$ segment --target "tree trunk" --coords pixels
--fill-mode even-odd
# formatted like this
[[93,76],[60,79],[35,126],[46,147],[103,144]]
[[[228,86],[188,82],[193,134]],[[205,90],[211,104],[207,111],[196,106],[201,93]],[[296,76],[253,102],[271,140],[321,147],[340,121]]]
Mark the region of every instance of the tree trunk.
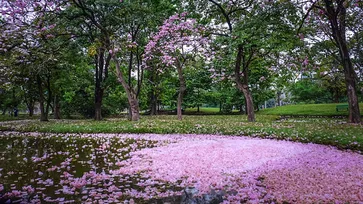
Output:
[[353,67],[349,54],[348,48],[345,39],[338,37],[338,38],[340,42],[338,43],[341,57],[343,62],[344,72],[347,91],[348,96],[349,112],[349,122],[352,123],[359,123],[362,121],[361,120],[358,97],[357,95],[356,74]]
[[[179,92],[177,100],[177,112],[178,120],[182,120],[182,108],[183,96],[184,94],[182,90],[178,90],[180,91]],[[181,89],[181,87],[179,88]]]
[[27,99],[25,96],[25,101],[29,114],[29,115],[31,118],[34,114],[34,107],[35,101],[31,99]]
[[44,103],[45,102],[43,90],[41,78],[38,74],[37,77],[37,82],[39,94],[39,102],[41,115],[40,116],[40,121],[48,121],[48,115],[45,110]]
[[[104,90],[106,90],[102,87],[102,83],[108,78],[108,69],[111,58],[110,54],[105,58],[106,53],[104,48],[100,48],[97,55],[95,57],[95,64],[96,66],[95,73],[95,115],[94,120],[102,120],[102,105]],[[108,44],[109,42],[105,43]],[[105,47],[107,47],[106,44]]]
[[199,102],[200,100],[199,99],[200,95],[200,91],[198,87],[197,92],[198,100],[197,107],[197,111],[199,114],[200,110],[200,106]]
[[[132,88],[131,81],[132,77],[131,73],[132,74],[133,57],[133,51],[130,51],[128,70],[128,85],[131,89]],[[128,109],[128,116],[129,120],[132,120],[132,113],[131,106],[129,106]]]
[[55,95],[54,100],[54,119],[61,119],[60,112],[60,103],[59,96],[57,95]]
[[150,115],[158,115],[157,107],[157,103],[153,101],[152,102],[151,104]]
[[28,90],[24,95],[24,101],[28,110],[29,114],[29,115],[31,118],[34,114],[34,110],[35,100],[36,100],[34,92],[31,92],[31,90],[34,90],[33,83],[30,83],[30,79],[26,85],[27,90]]
[[[101,89],[101,85],[102,73],[100,74],[99,72],[102,72],[102,67],[103,62],[101,62],[101,60],[103,61],[103,57],[99,56],[104,54],[102,52],[95,56],[95,62],[96,66],[95,71],[95,99],[94,97],[95,112],[94,119],[100,121],[98,120],[102,120],[102,114],[101,110],[102,106],[102,100],[103,90]],[[102,59],[100,59],[101,57]],[[100,76],[101,75],[101,78]]]
[[34,103],[30,103],[27,107],[29,112],[29,116],[32,117],[34,114]]
[[47,118],[49,114],[49,110],[52,102],[52,92],[50,83],[51,79],[50,80],[50,75],[48,75],[47,78],[47,99],[46,104],[45,113],[47,116]]
[[246,106],[247,102],[247,101],[246,97],[244,97],[245,107],[244,113],[247,115],[248,114],[247,109],[247,104]]
[[41,101],[39,102],[40,106],[40,113],[41,111],[40,121],[48,121],[48,115],[46,113],[44,105],[44,101]]
[[253,105],[253,102],[252,95],[249,90],[248,87],[249,86],[244,86],[241,91],[243,92],[246,99],[246,109],[247,117],[249,122],[255,122],[254,103]]
[[180,88],[177,101],[177,112],[178,120],[182,120],[182,106],[184,91],[183,92],[182,87],[180,87]]
[[103,93],[103,89],[101,87],[97,87],[99,88],[96,88],[95,93],[95,114],[94,119],[97,120],[102,120],[102,105]]
[[334,3],[330,0],[325,0],[325,4],[329,19],[332,31],[332,36],[338,47],[341,60],[344,70],[345,81],[347,90],[349,109],[349,123],[360,123],[361,121],[358,98],[357,94],[356,75],[350,58],[349,51],[346,40],[346,9],[344,5],[344,1],[337,3],[337,9],[334,8]]
[[130,91],[129,90],[131,97],[127,97],[130,99],[128,100],[130,105],[131,116],[130,120],[133,121],[138,121],[140,119],[139,110],[139,106],[138,101],[136,97],[136,94]]
[[122,85],[126,92],[128,99],[129,106],[130,110],[131,116],[129,119],[132,121],[137,121],[140,119],[139,108],[138,100],[135,92],[126,82],[121,70],[120,65],[116,57],[116,56],[113,55],[112,58],[114,61],[116,65],[116,72],[118,80]]
[[177,112],[178,120],[182,120],[182,108],[183,98],[186,91],[186,84],[185,79],[183,73],[182,67],[179,61],[177,61],[177,69],[179,81],[179,92],[177,102]]
[[277,106],[281,106],[281,93],[279,90],[277,93]]
[[[349,62],[343,62],[346,63],[350,63],[345,65],[345,77],[347,89],[348,96],[349,112],[349,122],[352,123],[359,123],[362,121],[361,120],[358,97],[356,91],[356,83],[355,78],[352,73],[354,70],[350,61],[349,59]],[[349,68],[349,72],[348,70]]]
[[255,120],[254,106],[251,92],[249,91],[248,82],[248,69],[247,65],[243,67],[243,72],[242,70],[243,77],[243,81],[242,81],[240,76],[241,64],[243,56],[243,48],[241,45],[238,47],[238,51],[236,59],[235,68],[235,78],[237,86],[237,87],[244,95],[246,101],[245,106],[246,104],[246,112],[248,116],[248,121],[250,122],[254,122]]
[[152,90],[151,97],[150,111],[150,115],[157,115],[157,98],[154,90]]
[[[151,74],[149,79],[151,87],[150,102],[150,115],[157,115],[158,113],[158,99],[157,101],[158,95],[158,86],[156,80],[157,82],[157,75],[155,70],[157,69],[153,68],[151,71]],[[141,83],[138,87],[138,92],[139,94],[140,90]],[[139,78],[138,81],[140,81]]]
[[142,60],[142,55],[140,55],[139,51],[139,47],[137,47],[136,53],[137,69],[137,84],[138,84],[137,88],[137,92],[136,93],[138,99],[139,97],[140,93],[144,76],[144,70],[145,69],[141,68]]

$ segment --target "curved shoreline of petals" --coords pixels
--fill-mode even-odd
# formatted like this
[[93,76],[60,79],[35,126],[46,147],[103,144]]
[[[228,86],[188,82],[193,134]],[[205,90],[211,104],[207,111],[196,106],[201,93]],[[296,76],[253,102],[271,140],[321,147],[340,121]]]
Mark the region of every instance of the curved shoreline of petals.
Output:
[[[305,203],[328,202],[344,203],[348,202],[363,203],[363,155],[355,153],[340,151],[333,147],[313,144],[307,144],[285,141],[239,137],[196,136],[189,135],[182,137],[180,142],[174,143],[167,146],[141,150],[131,154],[131,159],[124,161],[120,170],[131,174],[137,172],[146,171],[149,176],[156,180],[162,180],[173,183],[183,179],[183,186],[193,186],[197,188],[200,194],[207,194],[212,189],[223,189],[234,190],[238,194],[226,195],[228,201],[246,200],[251,203],[266,202],[274,200],[281,202]],[[264,182],[259,182],[262,177]]]
[[[180,196],[182,192],[163,191],[155,194],[155,184],[168,184],[179,188],[194,187],[200,196],[213,192],[222,192],[226,203],[240,202],[255,203],[287,202],[292,203],[363,203],[363,155],[351,152],[338,150],[333,147],[314,144],[304,144],[295,142],[232,136],[169,134],[171,135],[149,134],[64,134],[20,133],[25,136],[70,137],[78,137],[86,139],[113,138],[155,141],[155,147],[138,149],[134,143],[128,159],[114,163],[120,167],[105,174],[98,174],[94,172],[85,172],[82,177],[78,178],[64,171],[64,185],[62,190],[63,194],[71,193],[87,184],[107,180],[111,177],[124,175],[137,176],[143,178],[136,186],[146,187],[144,191],[132,190],[121,193],[117,186],[109,186],[107,191],[112,192],[109,196],[114,196],[115,200],[124,194],[134,198],[149,199],[156,197]],[[96,151],[107,151],[113,144],[105,142]],[[22,189],[26,194],[33,190],[30,186],[26,186]],[[0,136],[11,135],[15,132],[2,132]],[[70,162],[66,160],[60,165],[65,166]],[[35,162],[40,161],[45,158],[34,158]],[[52,172],[56,166],[48,169]],[[4,188],[0,183],[0,191]]]

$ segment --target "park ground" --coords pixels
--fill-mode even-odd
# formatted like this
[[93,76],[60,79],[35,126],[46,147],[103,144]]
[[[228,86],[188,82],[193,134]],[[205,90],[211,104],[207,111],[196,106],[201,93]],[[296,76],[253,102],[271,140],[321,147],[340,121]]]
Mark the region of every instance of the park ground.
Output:
[[8,117],[2,117],[0,137],[0,202],[13,201],[83,202],[101,200],[111,203],[121,201],[141,203],[155,203],[206,202],[258,202],[267,203],[276,202],[305,203],[328,202],[363,202],[363,175],[361,171],[363,167],[363,124],[350,124],[346,122],[347,111],[335,111],[336,104],[320,104],[316,105],[294,105],[258,111],[255,123],[247,122],[246,115],[217,115],[215,109],[201,109],[202,114],[189,109],[181,122],[175,115],[143,116],[139,122],[132,122],[123,117],[107,118],[102,121],[84,120],[54,120],[43,122],[20,115],[20,120],[12,120]]

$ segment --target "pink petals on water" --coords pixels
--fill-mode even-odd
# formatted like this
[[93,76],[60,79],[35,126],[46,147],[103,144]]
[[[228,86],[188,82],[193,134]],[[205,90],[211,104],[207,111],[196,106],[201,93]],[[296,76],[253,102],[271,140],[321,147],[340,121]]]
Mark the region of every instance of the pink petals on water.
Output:
[[[188,192],[195,198],[206,198],[212,195],[218,195],[227,203],[269,203],[273,202],[306,203],[363,203],[363,155],[320,145],[261,139],[254,139],[243,137],[205,135],[109,134],[81,134],[77,135],[65,134],[46,134],[49,140],[58,140],[61,146],[69,148],[61,151],[53,149],[26,156],[20,154],[16,156],[20,162],[29,163],[35,168],[29,178],[19,169],[4,170],[5,167],[0,166],[0,179],[6,179],[7,183],[0,183],[0,201],[10,199],[14,201],[21,199],[28,199],[35,202],[42,201],[59,203],[78,202],[130,203],[151,202],[160,199],[170,199],[181,198]],[[38,137],[38,133],[32,133],[23,138]],[[16,141],[21,143],[21,138],[16,136]],[[19,182],[27,179],[21,187]],[[76,166],[82,167],[80,171]]]

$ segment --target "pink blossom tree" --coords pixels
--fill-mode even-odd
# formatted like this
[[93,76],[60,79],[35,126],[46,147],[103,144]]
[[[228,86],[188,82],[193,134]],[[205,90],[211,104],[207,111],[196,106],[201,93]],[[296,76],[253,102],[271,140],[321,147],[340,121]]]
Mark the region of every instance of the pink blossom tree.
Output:
[[[195,19],[191,19],[187,18],[187,13],[180,13],[172,16],[165,20],[158,33],[151,38],[145,49],[144,60],[143,65],[145,69],[155,66],[166,69],[176,69],[179,81],[179,86],[177,104],[177,111],[178,119],[182,120],[182,106],[183,100],[186,90],[186,81],[183,72],[183,70],[189,60],[193,60],[197,57],[210,57],[207,50],[208,38],[203,36],[204,28],[198,25]],[[166,70],[160,69],[156,71],[163,72]],[[158,64],[162,64],[164,66],[158,66]]]
[[[28,68],[28,73],[32,73],[33,77],[30,77],[37,83],[39,95],[38,101],[39,101],[41,114],[40,121],[47,121],[50,104],[52,100],[52,93],[50,89],[50,69],[53,69],[58,57],[53,53],[58,52],[50,46],[53,38],[56,25],[50,20],[53,15],[61,11],[61,8],[67,4],[63,1],[40,1],[22,0],[8,1],[0,0],[0,28],[2,32],[0,39],[0,54],[7,57],[1,61],[6,64],[5,68],[7,73],[15,73],[20,71],[15,68]],[[44,91],[44,85],[48,91]],[[48,94],[46,99],[45,92]]]

